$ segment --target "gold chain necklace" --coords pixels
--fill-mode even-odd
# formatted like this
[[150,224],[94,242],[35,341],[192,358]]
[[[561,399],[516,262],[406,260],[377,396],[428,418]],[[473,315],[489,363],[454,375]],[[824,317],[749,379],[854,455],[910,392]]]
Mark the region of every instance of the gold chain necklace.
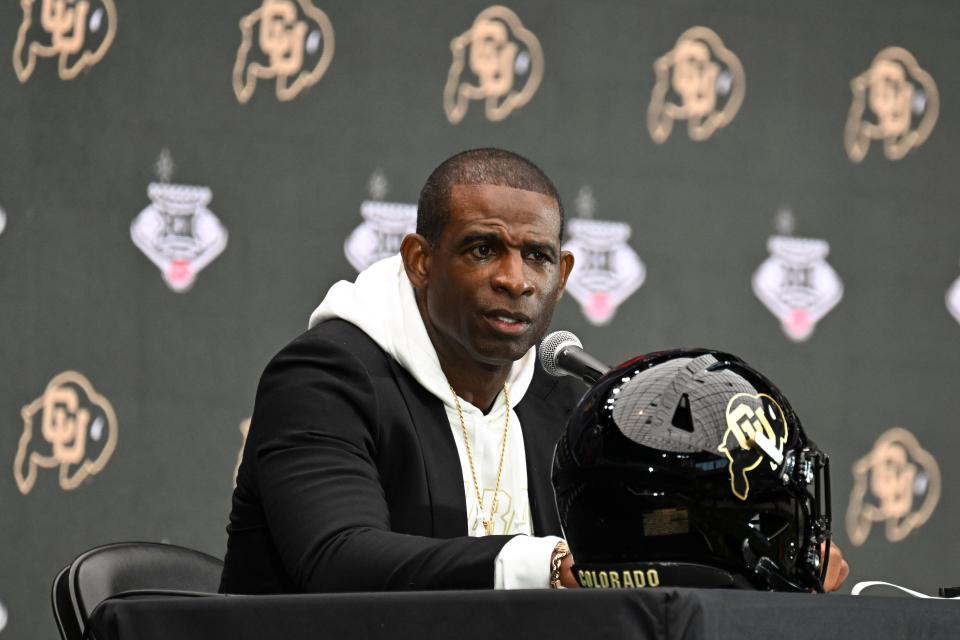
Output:
[[483,501],[476,475],[474,461],[461,405],[457,394],[452,385],[448,385],[453,395],[460,422],[466,451],[473,484],[476,494],[480,516],[486,535],[493,535],[494,517],[498,509],[500,486],[511,413],[508,388],[505,383],[503,390],[505,401],[505,421],[494,492],[489,519],[483,518]]

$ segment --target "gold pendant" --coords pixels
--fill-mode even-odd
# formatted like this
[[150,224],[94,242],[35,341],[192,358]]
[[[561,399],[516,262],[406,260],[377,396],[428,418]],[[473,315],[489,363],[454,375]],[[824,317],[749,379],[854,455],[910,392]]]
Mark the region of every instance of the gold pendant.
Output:
[[485,532],[485,535],[493,535],[494,522],[492,518],[489,520],[482,520]]

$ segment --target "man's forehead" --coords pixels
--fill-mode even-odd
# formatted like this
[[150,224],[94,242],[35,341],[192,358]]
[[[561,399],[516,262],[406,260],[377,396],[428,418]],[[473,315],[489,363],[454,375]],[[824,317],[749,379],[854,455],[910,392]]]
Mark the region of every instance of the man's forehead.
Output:
[[559,216],[559,204],[554,196],[536,191],[498,184],[476,183],[454,183],[450,190],[450,209],[451,213],[469,210],[491,211],[501,213],[507,213],[511,211],[525,211],[556,212]]
[[529,232],[553,236],[559,236],[560,218],[559,204],[553,196],[530,190],[521,189],[505,185],[478,183],[457,183],[451,187],[448,225],[454,233],[458,233],[471,227],[504,226],[511,228],[522,228]]

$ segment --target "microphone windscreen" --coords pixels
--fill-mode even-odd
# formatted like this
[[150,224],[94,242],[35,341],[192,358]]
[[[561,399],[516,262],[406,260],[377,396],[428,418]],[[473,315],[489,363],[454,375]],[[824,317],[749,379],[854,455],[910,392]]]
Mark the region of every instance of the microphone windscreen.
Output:
[[558,367],[556,356],[565,348],[571,346],[575,346],[582,349],[582,344],[575,334],[564,330],[560,330],[551,333],[544,337],[540,344],[538,351],[541,364],[547,373],[554,376],[563,376],[564,372]]

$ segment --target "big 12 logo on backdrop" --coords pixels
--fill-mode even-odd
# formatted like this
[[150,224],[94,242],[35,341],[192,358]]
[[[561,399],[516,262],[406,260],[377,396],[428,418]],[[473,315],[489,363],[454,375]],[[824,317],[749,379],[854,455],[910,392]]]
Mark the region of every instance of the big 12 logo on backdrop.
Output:
[[948,310],[955,319],[960,323],[960,277],[958,277],[949,288],[946,294],[946,305]]
[[596,326],[603,326],[611,322],[619,306],[643,285],[646,275],[646,268],[637,253],[627,243],[631,235],[631,226],[624,222],[593,219],[595,201],[589,187],[583,187],[576,200],[579,217],[569,220],[567,227],[570,237],[562,249],[571,252],[575,258],[574,266],[567,281],[566,290],[580,305],[582,311],[589,322]]
[[369,184],[370,199],[362,201],[360,212],[363,222],[353,230],[344,243],[344,252],[347,259],[359,273],[377,261],[392,256],[399,252],[401,242],[406,235],[416,230],[417,204],[384,201],[388,186],[386,178],[382,171],[378,170],[371,176]]
[[787,337],[796,342],[807,341],[811,336],[817,323],[843,298],[843,284],[836,272],[826,260],[830,247],[826,240],[792,237],[794,218],[789,210],[784,209],[777,214],[777,225],[781,234],[768,238],[767,247],[770,254],[755,272],[752,279],[752,287],[755,294],[771,313],[781,321],[782,328]]
[[173,163],[168,151],[164,149],[155,167],[160,181],[149,184],[147,191],[151,203],[139,213],[131,224],[130,234],[134,243],[161,271],[164,281],[174,292],[185,292],[192,286],[198,273],[215,259],[226,248],[228,233],[220,221],[207,206],[212,198],[212,191],[207,187],[169,183],[173,170]]

